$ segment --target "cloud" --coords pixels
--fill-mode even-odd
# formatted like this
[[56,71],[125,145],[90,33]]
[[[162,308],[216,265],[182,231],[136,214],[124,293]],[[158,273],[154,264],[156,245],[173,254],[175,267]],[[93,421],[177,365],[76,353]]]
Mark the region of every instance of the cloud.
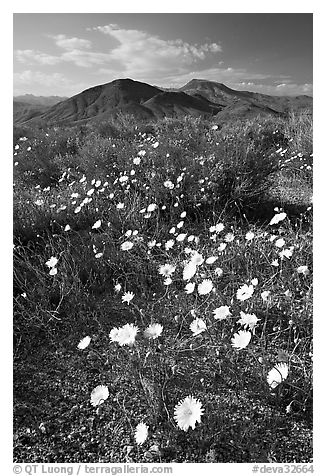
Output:
[[61,60],[59,57],[51,55],[34,50],[28,50],[16,50],[15,53],[16,60],[22,63],[35,63],[45,65],[53,65],[58,64]]
[[186,71],[189,66],[210,56],[222,52],[221,46],[216,43],[194,44],[187,43],[180,39],[172,40],[164,40],[158,37],[139,30],[129,30],[121,28],[118,25],[111,24],[97,27],[92,29],[114,38],[119,44],[111,50],[109,54],[109,60],[119,64],[121,69],[125,75],[132,76],[142,76],[146,75],[152,77],[154,72],[159,75],[162,73],[181,73]]
[[60,73],[52,73],[50,74],[39,71],[26,70],[19,73],[14,73],[13,77],[14,85],[14,95],[18,95],[28,93],[39,95],[66,95],[70,96],[76,94],[89,87],[89,83],[79,83],[75,81],[67,79],[66,76]]
[[64,49],[69,50],[90,49],[92,45],[92,43],[88,40],[74,37],[70,38],[67,38],[66,35],[60,34],[58,35],[50,36],[50,38],[54,39],[57,46]]

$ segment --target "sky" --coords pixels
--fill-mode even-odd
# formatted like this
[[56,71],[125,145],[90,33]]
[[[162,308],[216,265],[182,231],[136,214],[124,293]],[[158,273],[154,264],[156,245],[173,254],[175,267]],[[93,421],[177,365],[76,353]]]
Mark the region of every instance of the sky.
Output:
[[121,78],[129,78],[162,87],[180,87],[194,78],[220,82],[234,89],[252,91],[275,95],[294,95],[303,94],[312,95],[313,25],[313,15],[309,13],[123,13],[14,13],[13,17],[14,95],[22,94],[71,96],[91,87]]

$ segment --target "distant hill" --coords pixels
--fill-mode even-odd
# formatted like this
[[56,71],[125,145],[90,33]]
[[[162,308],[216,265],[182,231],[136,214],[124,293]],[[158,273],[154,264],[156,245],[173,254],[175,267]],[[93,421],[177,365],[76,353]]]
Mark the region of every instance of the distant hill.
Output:
[[32,94],[24,94],[26,95],[14,96],[14,101],[22,103],[26,103],[30,105],[37,105],[50,107],[69,98],[66,97],[54,96],[36,96]]
[[[47,98],[51,100],[61,99],[61,101],[50,106],[49,104],[35,105],[36,109],[29,103],[29,110],[22,111],[21,102],[14,109],[14,123],[32,123],[37,120],[50,124],[85,122],[113,118],[118,114],[130,114],[141,120],[156,119],[167,117],[182,117],[186,115],[207,117],[216,116],[216,120],[222,122],[240,117],[251,117],[259,115],[283,115],[290,111],[298,111],[302,109],[312,109],[312,98],[308,96],[287,97],[271,96],[245,91],[234,90],[220,83],[211,81],[194,79],[179,89],[169,90],[129,79],[120,79],[90,88],[70,98],[66,99],[55,97]],[[32,95],[25,95],[26,98]]]

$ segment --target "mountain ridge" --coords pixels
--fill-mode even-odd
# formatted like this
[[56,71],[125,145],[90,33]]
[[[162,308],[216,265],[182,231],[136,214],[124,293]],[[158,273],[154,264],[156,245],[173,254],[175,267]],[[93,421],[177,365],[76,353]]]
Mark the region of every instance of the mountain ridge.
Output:
[[85,122],[113,118],[120,114],[130,114],[141,120],[153,120],[165,117],[182,117],[186,115],[208,117],[214,116],[219,120],[229,120],[233,118],[261,115],[283,115],[293,110],[312,109],[312,98],[308,96],[272,96],[246,91],[233,90],[222,83],[199,79],[193,79],[183,86],[172,90],[125,78],[116,80],[89,88],[71,97],[58,102],[44,109],[32,110],[32,118],[25,114],[20,117],[16,114],[15,123],[33,123],[37,121],[42,121],[49,124]]

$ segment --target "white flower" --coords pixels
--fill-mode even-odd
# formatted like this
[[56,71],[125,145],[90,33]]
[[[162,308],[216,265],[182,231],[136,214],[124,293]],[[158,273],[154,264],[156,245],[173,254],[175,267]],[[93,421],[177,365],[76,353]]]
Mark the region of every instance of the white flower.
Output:
[[302,265],[297,268],[297,271],[299,274],[308,275],[310,272],[308,268],[308,266]]
[[292,257],[293,251],[293,249],[295,248],[291,247],[290,248],[283,250],[279,253],[280,258],[283,259],[285,256],[288,260],[289,259]]
[[108,387],[106,386],[100,385],[93,389],[92,393],[91,391],[91,396],[90,401],[93,406],[97,406],[101,404],[108,398],[109,394]]
[[157,148],[159,146],[159,142],[157,140],[152,146],[153,148]]
[[275,246],[279,248],[283,247],[285,243],[285,240],[282,238],[280,238],[275,241]]
[[94,225],[93,224],[92,229],[97,229],[101,227],[101,220],[97,220],[99,221],[96,221]]
[[196,251],[195,251],[192,253],[191,262],[197,266],[200,266],[204,261],[203,255],[199,253]]
[[167,286],[171,284],[172,283],[172,279],[169,277],[168,277],[164,280],[163,284]]
[[126,292],[122,297],[122,302],[126,302],[129,306],[130,301],[134,298],[134,293],[132,292]]
[[157,207],[157,205],[153,203],[154,204],[150,204],[147,208],[147,212],[153,212]]
[[223,272],[223,270],[221,268],[217,267],[214,272],[214,275],[215,273],[218,277],[222,276]]
[[204,279],[198,286],[197,291],[198,289],[198,294],[203,295],[209,294],[212,290],[213,288],[213,284],[211,280],[207,279]]
[[235,237],[233,233],[227,233],[224,238],[225,242],[231,242],[233,241]]
[[254,233],[250,231],[246,233],[245,238],[245,239],[249,241],[253,239],[255,235],[254,234]]
[[254,291],[254,289],[253,285],[249,285],[245,284],[240,288],[238,289],[237,294],[237,299],[241,301],[243,301],[249,299],[252,295]]
[[264,302],[268,302],[270,300],[270,296],[271,292],[269,291],[264,291],[261,293],[261,297]]
[[201,423],[201,417],[204,412],[201,402],[195,398],[191,396],[187,396],[184,400],[180,401],[175,407],[174,412],[174,418],[179,428],[184,431],[187,431],[190,426],[194,430],[197,422]]
[[251,282],[253,286],[257,286],[258,284],[258,279],[257,278],[253,278],[251,281]]
[[213,264],[218,258],[214,256],[207,258],[206,261],[207,264]]
[[184,240],[185,239],[187,234],[185,233],[181,234],[178,234],[176,238],[176,240],[180,242]]
[[170,264],[166,264],[159,267],[159,274],[160,274],[165,277],[170,277],[175,271],[176,267]]
[[191,294],[194,290],[195,288],[195,283],[191,282],[189,282],[185,287],[186,292],[187,294]]
[[79,343],[77,347],[82,350],[86,348],[90,344],[91,340],[92,339],[88,336],[87,336],[83,338]]
[[267,381],[269,385],[272,389],[276,388],[279,384],[283,382],[288,376],[288,365],[285,363],[279,363],[274,366],[269,372],[267,376]]
[[57,264],[58,263],[58,259],[57,258],[52,256],[45,264],[50,268],[54,268]]
[[146,440],[148,436],[148,426],[142,422],[138,424],[135,431],[135,438],[136,442],[138,445],[142,445]]
[[161,324],[155,323],[156,324],[152,324],[147,327],[144,332],[145,337],[146,337],[150,339],[155,339],[159,337],[162,333],[163,329],[163,327]]
[[274,216],[271,220],[269,224],[271,225],[276,224],[285,219],[286,218],[286,214],[287,213],[283,212],[275,215]]
[[116,205],[117,210],[118,209],[123,209],[124,207],[124,203],[120,202]]
[[57,268],[54,267],[53,269],[52,267],[49,273],[52,277],[53,276],[57,274]]
[[168,240],[165,244],[165,250],[168,250],[172,248],[175,242],[173,241],[175,240]]
[[220,253],[221,252],[224,251],[227,245],[226,243],[222,242],[217,249]]
[[130,250],[134,245],[132,242],[128,241],[127,241],[121,244],[121,250],[126,251]]
[[140,157],[137,157],[133,159],[133,163],[136,165],[139,165],[141,161]]
[[67,224],[64,229],[64,231],[68,231],[72,229],[71,228],[69,224]]
[[115,292],[119,293],[120,292],[122,287],[120,283],[117,283],[114,287]]
[[190,329],[193,333],[194,337],[195,336],[203,332],[207,329],[205,322],[200,318],[195,318],[190,325]]
[[230,311],[229,306],[219,306],[221,307],[217,308],[213,311],[214,317],[216,319],[222,320],[230,316]]
[[255,314],[245,314],[245,313],[241,311],[240,313],[241,317],[237,322],[238,323],[243,326],[244,326],[245,329],[249,327],[251,331],[252,330],[253,330],[257,324],[257,323],[259,320]]
[[113,328],[110,334],[111,341],[112,340],[118,342],[120,346],[122,346],[126,345],[131,346],[134,344],[136,335],[138,332],[138,327],[133,324],[127,324],[122,327],[118,329],[117,328],[117,332]]
[[183,279],[188,281],[195,275],[197,270],[197,266],[192,262],[190,260],[190,262],[186,264],[183,270]]
[[174,188],[174,184],[169,180],[168,180],[163,183],[163,184],[165,188],[172,189]]
[[278,260],[273,260],[271,264],[272,266],[277,267],[279,266],[279,264]]
[[246,347],[249,343],[251,338],[251,334],[249,331],[245,331],[241,330],[239,332],[234,334],[233,338],[231,340],[232,344],[231,342],[232,347],[234,347],[238,349],[242,349]]

